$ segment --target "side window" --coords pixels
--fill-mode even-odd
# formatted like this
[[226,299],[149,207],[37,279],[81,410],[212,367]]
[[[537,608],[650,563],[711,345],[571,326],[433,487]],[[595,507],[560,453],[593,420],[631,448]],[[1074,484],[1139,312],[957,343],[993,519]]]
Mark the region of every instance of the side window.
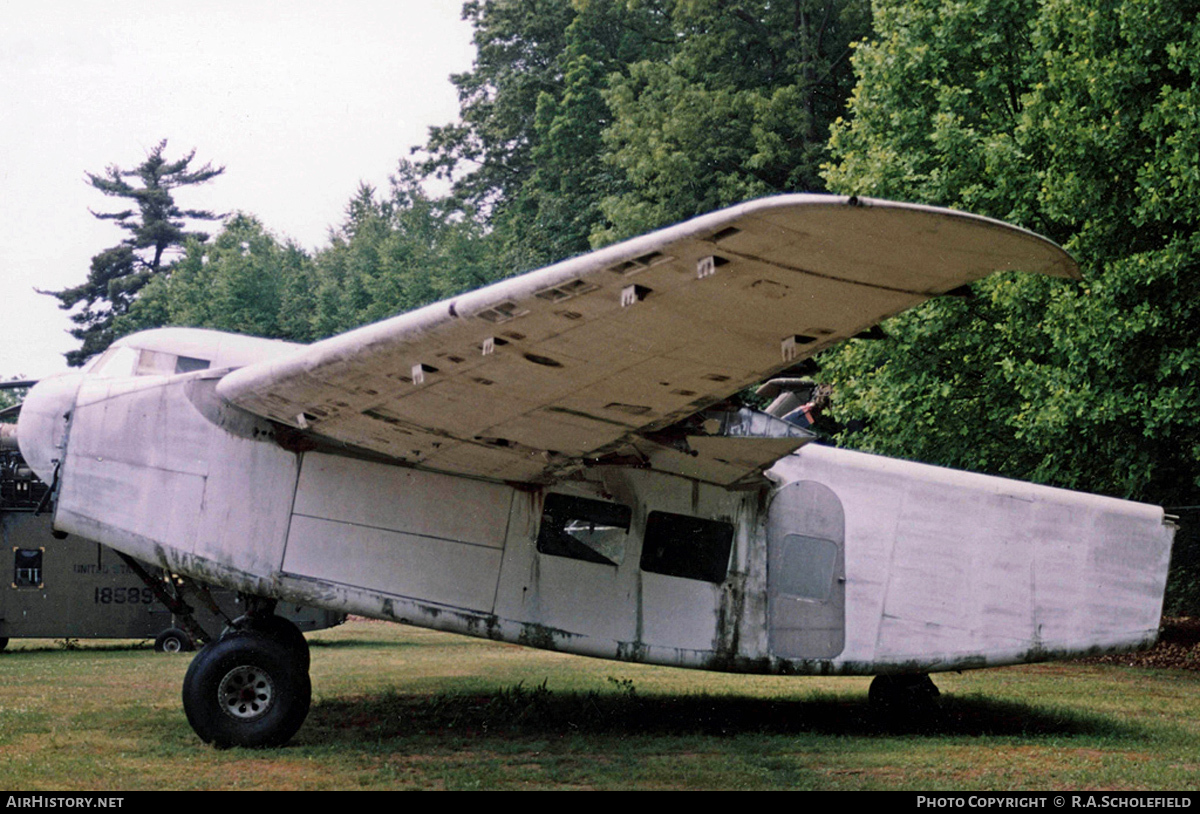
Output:
[[799,535],[786,535],[778,549],[778,563],[773,558],[770,564],[772,571],[772,580],[778,593],[804,599],[823,602],[828,600],[832,592],[837,569],[839,547],[837,543],[828,540]]
[[206,360],[158,351],[142,350],[136,375],[170,375],[191,372],[208,368],[211,363]]
[[142,350],[135,374],[139,376],[154,375],[170,375],[175,372],[176,355],[158,351]]
[[614,566],[622,564],[631,518],[631,509],[624,505],[558,494],[546,494],[537,548],[540,553]]
[[14,568],[13,587],[32,587],[37,588],[42,586],[42,569],[43,549],[32,549],[14,548]]
[[97,359],[88,365],[85,370],[101,378],[119,378],[131,376],[146,376],[153,375],[166,376],[206,369],[210,367],[211,362],[205,359],[183,356],[167,352],[121,346],[109,349]]
[[104,352],[96,363],[94,367],[89,367],[89,372],[93,375],[100,378],[121,378],[134,375],[140,359],[140,351],[126,346],[112,347]]
[[174,373],[178,374],[192,372],[209,368],[211,363],[207,360],[180,355],[177,359],[175,366]]
[[649,513],[642,552],[640,567],[645,571],[671,576],[717,583],[723,583],[728,571],[734,528],[730,523],[657,511]]

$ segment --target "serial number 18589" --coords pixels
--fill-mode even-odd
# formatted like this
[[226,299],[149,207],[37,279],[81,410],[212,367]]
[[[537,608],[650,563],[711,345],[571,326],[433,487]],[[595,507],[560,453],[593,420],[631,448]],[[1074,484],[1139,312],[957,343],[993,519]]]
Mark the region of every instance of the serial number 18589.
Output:
[[107,587],[96,587],[94,593],[94,604],[152,604],[155,600],[153,593],[149,588],[131,588],[119,587],[115,588]]

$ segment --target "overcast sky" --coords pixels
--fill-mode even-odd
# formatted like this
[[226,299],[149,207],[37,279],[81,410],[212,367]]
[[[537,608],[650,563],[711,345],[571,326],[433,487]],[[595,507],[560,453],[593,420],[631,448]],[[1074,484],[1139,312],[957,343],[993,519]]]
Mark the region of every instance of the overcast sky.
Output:
[[54,290],[84,282],[92,255],[123,240],[124,232],[87,212],[123,209],[120,200],[106,198],[86,183],[85,172],[101,172],[110,164],[132,169],[165,137],[169,160],[196,149],[195,168],[209,162],[227,169],[207,186],[180,190],[175,201],[185,208],[251,211],[281,238],[292,238],[309,249],[323,244],[361,180],[384,189],[398,161],[424,142],[429,127],[455,120],[458,102],[448,75],[469,69],[473,56],[469,26],[460,20],[460,0],[223,0],[180,2],[141,0],[0,0],[0,379],[20,374],[37,378],[66,368],[60,354],[79,345],[66,331],[72,326],[53,298],[33,292],[34,287]]

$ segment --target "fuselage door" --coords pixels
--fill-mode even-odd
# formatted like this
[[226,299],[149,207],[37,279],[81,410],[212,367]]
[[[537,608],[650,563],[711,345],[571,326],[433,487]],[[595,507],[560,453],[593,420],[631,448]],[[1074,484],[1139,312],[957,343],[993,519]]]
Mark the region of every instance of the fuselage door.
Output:
[[816,482],[803,481],[790,484],[777,493],[768,511],[768,607],[769,647],[773,656],[788,659],[832,659],[842,652],[845,641],[845,522],[841,502],[832,490]]

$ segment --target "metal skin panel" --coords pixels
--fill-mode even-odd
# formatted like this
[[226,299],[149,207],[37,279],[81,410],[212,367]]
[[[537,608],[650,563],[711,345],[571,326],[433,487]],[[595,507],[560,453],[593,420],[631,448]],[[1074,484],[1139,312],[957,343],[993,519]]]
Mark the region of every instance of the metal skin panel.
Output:
[[[633,431],[665,427],[905,308],[998,270],[1015,268],[1061,276],[1076,276],[1074,262],[1058,247],[1031,233],[993,221],[948,210],[834,196],[794,195],[752,201],[350,332],[233,373],[218,385],[221,396],[252,413],[434,470],[548,483],[628,441]],[[547,439],[529,429],[548,408],[590,420],[587,426],[562,425]],[[514,465],[496,467],[496,453],[512,458]],[[703,270],[699,261],[716,256],[722,261]]]
[[[9,638],[29,637],[130,638],[152,636],[171,625],[171,616],[154,599],[152,594],[111,551],[103,551],[95,543],[74,537],[58,540],[51,536],[50,517],[29,512],[0,512],[0,580],[0,635]],[[18,587],[14,579],[14,548],[43,549],[40,585]]]
[[635,569],[579,561],[534,553],[529,559],[529,570],[521,582],[521,601],[505,608],[507,616],[529,625],[530,630],[544,631],[549,641],[554,641],[554,630],[569,633],[571,638],[586,637],[603,643],[615,654],[620,642],[637,642],[637,589]]
[[398,531],[413,535],[494,548],[503,548],[513,492],[512,487],[480,481],[473,482],[434,473],[312,452],[305,455],[293,509],[295,515],[331,520],[345,524]]
[[[51,516],[20,511],[0,511],[0,568],[8,569],[0,588],[0,636],[8,638],[80,638],[103,639],[151,638],[177,624],[177,620],[135,573],[113,550],[72,534],[60,540],[51,534]],[[206,631],[219,632],[229,619],[242,615],[244,607],[233,593],[214,589],[210,594],[224,615],[220,617],[205,607],[194,608],[198,622]],[[324,629],[345,621],[338,614],[282,603],[276,610],[304,631]],[[41,586],[12,585],[15,548],[43,550]]]
[[54,526],[106,543],[164,568],[183,564],[185,557],[200,557],[208,568],[220,568],[265,578],[279,570],[296,479],[297,455],[254,438],[271,436],[267,423],[219,404],[212,392],[213,380],[208,372],[171,377],[145,377],[129,380],[85,380],[72,415],[66,460],[63,465]]
[[296,343],[194,328],[162,328],[137,333],[135,338],[128,336],[114,341],[110,348],[133,346],[145,350],[156,351],[208,361],[212,370],[238,367],[289,354],[303,347]]
[[687,441],[692,453],[685,453],[645,442],[632,445],[643,453],[655,470],[681,475],[720,485],[730,485],[743,481],[756,480],[765,467],[811,440],[807,438],[765,438],[688,436]]
[[422,602],[491,613],[513,494],[511,487],[309,452],[301,468],[283,568],[285,573],[340,583]]
[[361,588],[391,597],[400,597],[421,603],[486,614],[491,613],[501,556],[499,549],[409,534],[393,530],[360,526],[296,515],[292,522],[283,569],[286,574]]
[[1040,660],[1072,654],[1136,648],[1152,642],[1158,629],[1173,531],[1156,507],[810,445],[778,464],[770,473],[782,481],[811,480],[827,485],[843,504],[846,523],[846,645],[833,666],[857,670],[858,663],[876,670],[943,670]]
[[642,573],[642,613],[644,618],[641,642],[645,647],[711,653],[715,652],[722,595],[722,586],[706,582],[650,573]]

